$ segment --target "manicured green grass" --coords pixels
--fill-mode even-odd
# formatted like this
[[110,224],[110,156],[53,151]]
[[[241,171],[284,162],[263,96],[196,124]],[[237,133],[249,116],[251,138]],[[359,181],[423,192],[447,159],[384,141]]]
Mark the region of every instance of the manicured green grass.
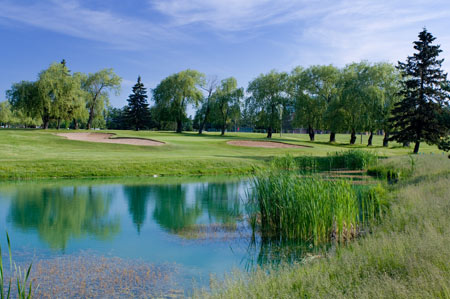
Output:
[[[340,246],[323,257],[307,259],[304,263],[284,266],[273,269],[261,269],[248,274],[237,272],[230,276],[223,282],[212,282],[210,291],[197,293],[196,297],[229,298],[450,298],[450,160],[445,156],[417,156],[412,174],[391,187],[390,210],[379,226],[374,227],[372,233],[346,246]],[[390,164],[400,168],[409,167],[410,162],[408,157],[395,157],[381,163]]]
[[[240,147],[229,145],[225,142],[235,139],[256,140],[265,140],[265,134],[241,133],[230,133],[221,138],[218,133],[208,133],[202,136],[195,133],[176,134],[171,132],[133,131],[110,131],[122,137],[132,137],[149,138],[165,142],[165,146],[151,147],[115,144],[96,143],[68,140],[54,134],[58,132],[69,132],[65,130],[28,130],[0,129],[0,179],[19,179],[65,177],[77,178],[84,177],[109,177],[132,176],[176,175],[238,174],[251,172],[254,165],[264,166],[272,156],[283,156],[288,153],[294,156],[304,155],[325,156],[329,153],[352,148],[368,148],[364,145],[348,146],[349,135],[337,135],[337,144],[327,144],[328,135],[317,135],[317,142],[309,142],[307,134],[284,134],[282,138],[275,134],[273,140],[308,146],[304,148],[269,149],[265,148]],[[387,149],[382,147],[382,136],[375,136],[372,150],[386,156],[401,155],[411,152],[411,149],[402,148],[392,143],[393,147]],[[423,144],[420,152],[439,153],[438,148]],[[367,136],[363,136],[363,143],[367,142]]]

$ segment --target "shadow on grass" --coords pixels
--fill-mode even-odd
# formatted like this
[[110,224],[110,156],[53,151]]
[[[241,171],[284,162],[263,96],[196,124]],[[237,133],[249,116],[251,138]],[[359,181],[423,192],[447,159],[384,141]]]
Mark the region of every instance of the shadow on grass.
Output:
[[267,162],[271,161],[274,157],[272,156],[246,156],[222,155],[214,155],[214,157],[230,159],[229,158],[243,159],[246,160],[251,160]]

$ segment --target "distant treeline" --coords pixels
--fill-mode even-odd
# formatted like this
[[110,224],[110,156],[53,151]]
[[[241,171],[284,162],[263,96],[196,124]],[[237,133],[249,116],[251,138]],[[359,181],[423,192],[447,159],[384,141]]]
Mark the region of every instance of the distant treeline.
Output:
[[[93,74],[71,73],[65,62],[55,63],[38,75],[38,80],[34,82],[24,81],[14,84],[6,95],[8,101],[0,104],[0,122],[3,126],[50,127],[128,129],[140,130],[145,129],[172,130],[179,132],[186,130],[220,130],[224,135],[227,130],[241,128],[266,132],[269,139],[275,131],[305,128],[313,142],[317,130],[330,132],[330,142],[334,142],[336,133],[351,132],[350,144],[355,144],[357,132],[370,132],[369,146],[374,132],[384,131],[384,146],[388,146],[388,139],[406,143],[424,141],[437,144],[448,136],[448,92],[450,88],[445,74],[441,69],[442,60],[436,59],[440,52],[439,46],[431,45],[435,38],[425,30],[419,34],[415,48],[418,52],[396,67],[388,63],[372,63],[365,61],[350,64],[342,68],[329,65],[317,65],[306,68],[296,67],[290,73],[273,71],[260,75],[249,83],[246,90],[237,86],[236,78],[230,77],[223,80],[189,69],[172,75],[162,80],[152,91],[150,105],[147,101],[147,91],[139,78],[128,99],[128,105],[122,108],[109,107],[109,92],[119,92],[121,80],[110,68]],[[190,104],[197,108],[194,119],[187,117],[187,109]]]

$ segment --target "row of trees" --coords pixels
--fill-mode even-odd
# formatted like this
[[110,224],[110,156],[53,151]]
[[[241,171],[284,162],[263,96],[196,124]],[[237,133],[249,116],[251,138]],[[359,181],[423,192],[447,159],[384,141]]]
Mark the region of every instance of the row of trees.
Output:
[[[297,67],[290,73],[272,71],[261,75],[249,83],[247,90],[238,87],[236,79],[232,77],[220,81],[215,77],[207,77],[198,71],[186,70],[170,76],[163,80],[153,91],[154,106],[150,108],[145,100],[147,96],[136,92],[137,85],[142,84],[139,79],[130,96],[128,105],[121,109],[113,109],[111,125],[120,123],[120,128],[130,128],[141,129],[147,127],[167,128],[164,124],[173,123],[177,132],[181,132],[191,120],[186,115],[188,105],[198,106],[193,125],[201,135],[205,127],[220,129],[222,136],[232,124],[266,130],[268,139],[272,137],[273,132],[285,128],[307,128],[311,140],[314,141],[316,130],[326,130],[331,132],[329,141],[334,142],[336,132],[352,131],[351,144],[356,141],[356,132],[384,130],[388,132],[388,120],[393,106],[399,99],[399,74],[393,66],[387,63],[375,63],[361,62],[351,64],[342,69],[331,66],[315,66],[305,69]],[[138,111],[141,106],[140,121],[128,121],[129,110]],[[141,104],[133,103],[133,98],[141,98]]]
[[43,129],[47,129],[52,121],[56,123],[58,129],[62,122],[72,122],[75,129],[79,128],[81,122],[89,129],[103,121],[105,110],[108,104],[109,96],[109,92],[119,93],[120,89],[121,78],[116,75],[112,69],[105,69],[92,74],[76,73],[71,74],[70,70],[67,68],[65,60],[60,63],[54,63],[47,69],[39,73],[37,81],[23,81],[13,84],[11,88],[6,94],[9,104],[3,104],[2,110],[6,116],[8,107],[11,111],[10,116],[0,120],[3,123],[8,123],[14,114],[20,118],[30,119],[22,125],[29,126],[42,125]]
[[[246,90],[238,87],[236,79],[232,77],[221,80],[190,69],[171,75],[161,81],[152,91],[153,106],[149,108],[147,91],[139,77],[126,107],[106,109],[109,91],[119,92],[121,79],[109,69],[93,74],[70,73],[64,61],[59,64],[53,64],[46,70],[40,73],[37,82],[23,81],[14,85],[7,93],[8,103],[0,107],[0,124],[2,120],[2,110],[6,110],[8,104],[19,115],[35,122],[40,118],[45,130],[53,119],[58,128],[61,120],[72,122],[74,128],[78,128],[80,123],[86,123],[85,128],[90,129],[96,119],[102,120],[106,119],[107,127],[114,129],[174,129],[178,132],[194,127],[201,135],[205,128],[220,129],[222,136],[231,125],[265,130],[268,138],[281,129],[306,128],[310,138],[314,142],[316,130],[330,132],[330,142],[334,142],[336,133],[351,132],[350,144],[355,144],[357,132],[370,132],[368,145],[372,145],[373,132],[383,131],[385,135],[383,145],[387,147],[389,139],[404,143],[415,142],[415,153],[419,148],[420,142],[438,144],[444,149],[449,147],[448,132],[449,108],[448,104],[450,85],[445,74],[441,69],[442,60],[437,58],[441,51],[438,45],[432,45],[435,38],[424,29],[413,47],[418,52],[396,67],[388,63],[371,63],[364,61],[337,68],[331,65],[323,66],[318,65],[307,68],[297,67],[289,73],[273,71],[259,76],[250,82]],[[193,120],[187,117],[187,109],[190,104],[198,108]]]

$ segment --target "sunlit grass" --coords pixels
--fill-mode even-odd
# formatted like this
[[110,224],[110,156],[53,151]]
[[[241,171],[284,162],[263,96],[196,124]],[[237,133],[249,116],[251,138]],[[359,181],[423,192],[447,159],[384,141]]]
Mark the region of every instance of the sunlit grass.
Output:
[[[207,133],[201,136],[194,132],[179,134],[168,132],[140,131],[102,131],[115,133],[120,137],[134,137],[155,139],[166,143],[164,146],[154,147],[99,143],[69,140],[54,134],[68,130],[20,130],[0,129],[0,179],[55,178],[108,177],[170,175],[207,175],[252,173],[253,165],[264,166],[275,156],[284,156],[288,153],[293,156],[320,156],[325,157],[330,153],[352,149],[367,149],[381,156],[390,156],[403,155],[413,151],[409,148],[404,148],[394,143],[388,148],[382,148],[382,136],[374,136],[374,146],[368,148],[365,144],[367,136],[363,136],[363,144],[348,145],[349,134],[337,134],[337,143],[328,144],[328,134],[317,135],[317,142],[309,142],[306,134],[285,134],[281,137],[275,134],[273,140],[306,146],[302,148],[254,148],[235,146],[226,143],[230,140],[266,140],[264,134],[252,133],[228,133],[223,138],[218,133]],[[421,153],[440,153],[435,146],[422,145]]]
[[[224,281],[214,281],[211,286],[211,292],[197,292],[196,297],[231,298],[450,298],[450,246],[450,182],[450,160],[445,156],[417,156],[414,173],[408,178],[402,179],[390,189],[390,210],[379,225],[373,228],[373,233],[365,236],[345,246],[339,246],[324,257],[315,259],[299,264],[279,266],[273,269],[264,268],[250,273],[235,272]],[[387,165],[409,168],[411,164],[407,156],[383,161]]]

